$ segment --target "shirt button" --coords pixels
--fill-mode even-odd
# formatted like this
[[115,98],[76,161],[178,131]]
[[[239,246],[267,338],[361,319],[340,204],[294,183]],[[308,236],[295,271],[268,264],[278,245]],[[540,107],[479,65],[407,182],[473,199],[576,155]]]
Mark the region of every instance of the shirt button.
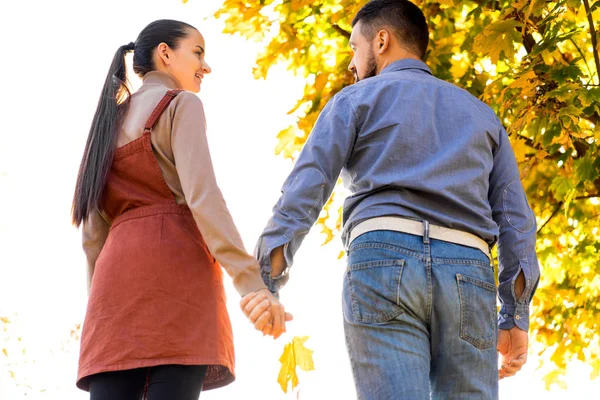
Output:
[[509,317],[508,314],[504,314],[504,318],[508,318]]
[[515,318],[516,320],[520,320],[520,316],[518,315],[516,315]]

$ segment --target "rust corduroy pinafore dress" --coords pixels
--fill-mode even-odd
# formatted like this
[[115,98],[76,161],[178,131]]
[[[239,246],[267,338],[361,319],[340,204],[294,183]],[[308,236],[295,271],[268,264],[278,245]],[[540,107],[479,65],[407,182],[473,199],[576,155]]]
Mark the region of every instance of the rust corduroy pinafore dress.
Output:
[[112,220],[109,235],[96,263],[82,334],[77,386],[89,391],[89,383],[85,378],[97,373],[172,364],[189,365],[209,365],[203,390],[220,387],[234,381],[234,357],[231,325],[227,311],[221,269],[208,250],[189,208],[185,205],[179,205],[163,178],[161,171],[153,152],[150,136],[152,129],[168,105],[181,90],[170,90],[158,104],[148,121],[141,137],[117,149],[113,164],[106,185],[101,208]]

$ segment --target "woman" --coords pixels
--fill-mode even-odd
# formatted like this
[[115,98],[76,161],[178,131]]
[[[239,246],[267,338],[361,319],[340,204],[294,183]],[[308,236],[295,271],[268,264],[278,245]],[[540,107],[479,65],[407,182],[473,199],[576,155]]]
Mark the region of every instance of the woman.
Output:
[[[90,391],[91,399],[135,399],[145,393],[149,399],[197,399],[201,391],[224,386],[234,380],[234,359],[231,327],[226,308],[220,263],[232,278],[237,291],[251,301],[250,319],[260,331],[277,337],[285,330],[284,309],[267,290],[260,276],[257,261],[246,252],[216,182],[207,143],[203,107],[197,96],[204,76],[212,71],[205,60],[205,43],[200,31],[180,21],[160,20],[147,25],[134,43],[119,47],[110,67],[92,124],[77,181],[73,205],[73,221],[76,226],[83,224],[83,245],[88,261],[90,293],[82,335],[77,387]],[[126,85],[125,54],[133,50],[133,69],[143,80],[143,86],[131,96]]]

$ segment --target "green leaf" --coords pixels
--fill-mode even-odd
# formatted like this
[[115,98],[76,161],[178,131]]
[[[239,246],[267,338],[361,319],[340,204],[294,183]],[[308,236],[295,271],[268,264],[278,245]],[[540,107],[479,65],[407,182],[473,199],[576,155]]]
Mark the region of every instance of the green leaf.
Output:
[[573,190],[575,186],[573,182],[570,178],[564,177],[559,175],[554,178],[549,188],[554,194],[554,198],[558,201],[563,201],[569,192]]
[[577,97],[581,103],[583,107],[588,107],[594,103],[596,104],[600,103],[600,88],[582,88],[578,91],[578,95]]
[[570,65],[566,66],[562,66],[557,68],[552,69],[550,76],[553,80],[555,80],[559,83],[563,83],[567,81],[577,81],[583,74],[581,69],[576,65]]
[[572,8],[576,11],[577,11],[582,4],[581,0],[567,0],[567,5]]
[[563,108],[556,114],[567,127],[572,124],[574,125],[578,124],[579,120],[579,116],[582,114],[582,110],[577,107],[573,105],[568,106]]
[[580,86],[572,83],[567,83],[569,84],[564,84],[546,94],[546,98],[555,98],[560,101],[563,102],[570,100],[574,98],[575,93],[579,91]]
[[595,164],[595,162],[598,160],[591,157],[586,156],[578,159],[574,161],[574,166],[578,177],[581,182],[594,181],[599,175],[599,173]]

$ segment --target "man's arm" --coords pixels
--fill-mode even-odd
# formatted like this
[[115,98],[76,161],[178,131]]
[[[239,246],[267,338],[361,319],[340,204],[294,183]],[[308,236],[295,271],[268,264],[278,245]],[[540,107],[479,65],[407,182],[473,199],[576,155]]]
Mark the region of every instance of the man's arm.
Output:
[[489,199],[492,209],[492,216],[499,227],[500,233],[498,243],[499,265],[499,296],[501,303],[499,322],[499,329],[509,329],[515,326],[527,332],[529,325],[529,305],[539,281],[540,274],[537,256],[535,251],[536,239],[536,222],[535,217],[529,206],[521,182],[515,157],[504,128],[500,128],[498,147],[494,155],[494,164],[490,177]]
[[527,360],[529,317],[529,304],[539,281],[540,273],[535,249],[536,241],[536,224],[535,217],[529,206],[521,183],[516,160],[504,128],[500,128],[498,147],[494,155],[494,164],[490,177],[489,197],[493,218],[499,227],[500,233],[498,242],[499,264],[499,295],[501,304],[497,350],[502,354],[502,365],[498,371],[500,379],[511,376],[521,369]]
[[[283,185],[281,197],[273,209],[273,214],[258,241],[255,252],[261,266],[261,273],[264,281],[273,293],[277,293],[289,278],[287,271],[293,264],[293,257],[306,235],[317,219],[322,208],[329,198],[341,171],[350,156],[356,138],[358,126],[356,110],[347,96],[341,91],[323,109],[292,171]],[[272,267],[277,268],[272,274],[278,278],[271,278]],[[278,277],[285,268],[285,273]]]

